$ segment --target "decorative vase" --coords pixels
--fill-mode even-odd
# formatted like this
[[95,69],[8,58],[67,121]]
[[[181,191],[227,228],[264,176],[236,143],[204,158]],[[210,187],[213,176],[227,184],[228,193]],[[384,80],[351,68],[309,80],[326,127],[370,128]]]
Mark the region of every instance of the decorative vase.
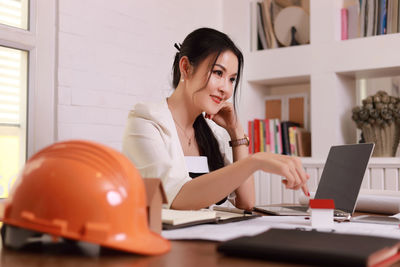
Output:
[[394,157],[396,153],[399,144],[400,134],[400,129],[399,124],[395,123],[387,124],[383,126],[375,124],[373,125],[369,124],[365,124],[362,128],[364,138],[367,143],[372,142],[370,143],[375,143],[375,146],[373,154],[374,157]]

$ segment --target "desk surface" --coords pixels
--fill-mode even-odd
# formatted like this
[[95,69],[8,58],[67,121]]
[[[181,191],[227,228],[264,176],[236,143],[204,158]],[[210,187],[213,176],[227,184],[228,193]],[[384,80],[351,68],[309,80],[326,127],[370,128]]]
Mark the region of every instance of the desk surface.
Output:
[[[184,266],[203,266],[207,267],[222,266],[227,266],[231,267],[240,266],[295,266],[300,267],[305,265],[295,265],[273,262],[269,262],[253,259],[244,259],[224,256],[216,251],[217,242],[201,241],[171,241],[172,246],[171,251],[163,255],[157,256],[143,256],[107,250],[103,251],[98,256],[89,256],[76,248],[76,246],[68,246],[44,248],[40,249],[36,248],[17,251],[3,248],[0,241],[0,266],[14,267],[15,266],[56,266],[60,267],[67,266],[79,267],[94,266],[105,266],[109,267],[118,266],[138,266],[142,267],[151,266],[171,266],[175,267]],[[400,261],[393,266],[400,266]]]
[[[109,251],[99,256],[92,257],[79,253],[66,250],[60,251],[36,251],[32,250],[16,251],[2,248],[0,265],[9,267],[18,266],[77,266],[81,267],[90,266],[105,266],[109,267],[118,266],[138,266],[142,267],[149,266],[171,266],[175,267],[184,266],[200,266],[204,267],[223,266],[251,266],[294,266],[292,265],[277,263],[269,263],[259,260],[226,257],[218,253],[216,250],[217,243],[204,241],[172,241],[172,248],[170,252],[160,256],[148,256],[148,257],[122,253],[113,253]],[[300,267],[304,265],[294,265]]]
[[[301,267],[305,265],[295,265],[257,260],[226,257],[218,253],[216,250],[217,243],[204,241],[172,241],[172,248],[170,252],[160,256],[150,256],[148,257],[122,253],[113,253],[109,251],[99,256],[91,257],[75,251],[35,251],[31,250],[17,251],[2,248],[0,265],[9,267],[20,266],[77,266],[81,267],[90,266],[105,266],[109,267],[118,266],[138,266],[142,267],[153,266],[171,266],[175,267],[184,266],[203,266],[207,267],[220,266],[227,266],[231,267],[240,266],[294,266]],[[395,266],[400,266],[397,262]]]

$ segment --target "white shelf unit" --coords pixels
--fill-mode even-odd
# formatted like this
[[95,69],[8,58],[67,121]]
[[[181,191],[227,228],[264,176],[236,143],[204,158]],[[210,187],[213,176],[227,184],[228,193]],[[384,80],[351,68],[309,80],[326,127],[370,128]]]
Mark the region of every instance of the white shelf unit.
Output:
[[[272,91],[286,90],[289,85],[309,88],[310,100],[310,115],[309,122],[312,135],[312,158],[302,158],[304,167],[311,177],[308,183],[310,190],[314,192],[317,187],[328,151],[331,145],[357,143],[357,131],[354,123],[351,119],[351,110],[357,103],[356,81],[361,78],[374,78],[400,75],[400,34],[392,34],[340,41],[340,16],[341,0],[310,0],[310,44],[306,45],[251,52],[252,17],[251,2],[258,0],[223,0],[223,30],[232,37],[244,53],[244,75],[241,88],[238,114],[242,123],[247,126],[247,121],[258,117],[262,119],[265,115],[264,97]],[[400,158],[371,158],[369,165],[364,177],[362,189],[400,191]],[[256,204],[296,203],[302,193],[298,191],[286,190],[282,185],[278,176],[258,171],[255,175],[256,193]]]
[[356,104],[356,81],[360,78],[382,77],[400,75],[400,34],[394,34],[352,39],[344,41],[340,41],[340,9],[342,5],[342,0],[310,0],[310,44],[299,46],[257,51],[250,51],[250,45],[252,30],[251,3],[258,0],[223,0],[223,30],[233,38],[243,51],[245,60],[244,73],[241,89],[238,113],[243,124],[257,117],[264,118],[264,97],[270,89],[287,85],[307,84],[310,89],[310,128],[312,135],[312,159],[325,159],[331,145],[355,143],[357,139],[355,123],[351,119],[351,110]]

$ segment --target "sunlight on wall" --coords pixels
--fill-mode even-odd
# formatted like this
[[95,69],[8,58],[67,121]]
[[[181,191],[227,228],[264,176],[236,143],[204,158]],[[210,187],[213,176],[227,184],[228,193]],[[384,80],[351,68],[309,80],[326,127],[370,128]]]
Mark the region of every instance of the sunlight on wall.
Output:
[[12,185],[15,181],[18,174],[19,168],[19,146],[20,144],[18,136],[0,136],[0,198],[7,197],[10,189]]

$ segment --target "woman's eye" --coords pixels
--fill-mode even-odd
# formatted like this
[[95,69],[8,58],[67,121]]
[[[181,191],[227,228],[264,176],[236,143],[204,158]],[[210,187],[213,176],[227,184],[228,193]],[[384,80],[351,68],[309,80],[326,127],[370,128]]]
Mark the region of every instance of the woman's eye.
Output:
[[222,76],[223,74],[224,73],[220,70],[216,70],[213,72],[219,76]]
[[234,82],[235,84],[236,78],[230,78],[230,80],[233,85]]

